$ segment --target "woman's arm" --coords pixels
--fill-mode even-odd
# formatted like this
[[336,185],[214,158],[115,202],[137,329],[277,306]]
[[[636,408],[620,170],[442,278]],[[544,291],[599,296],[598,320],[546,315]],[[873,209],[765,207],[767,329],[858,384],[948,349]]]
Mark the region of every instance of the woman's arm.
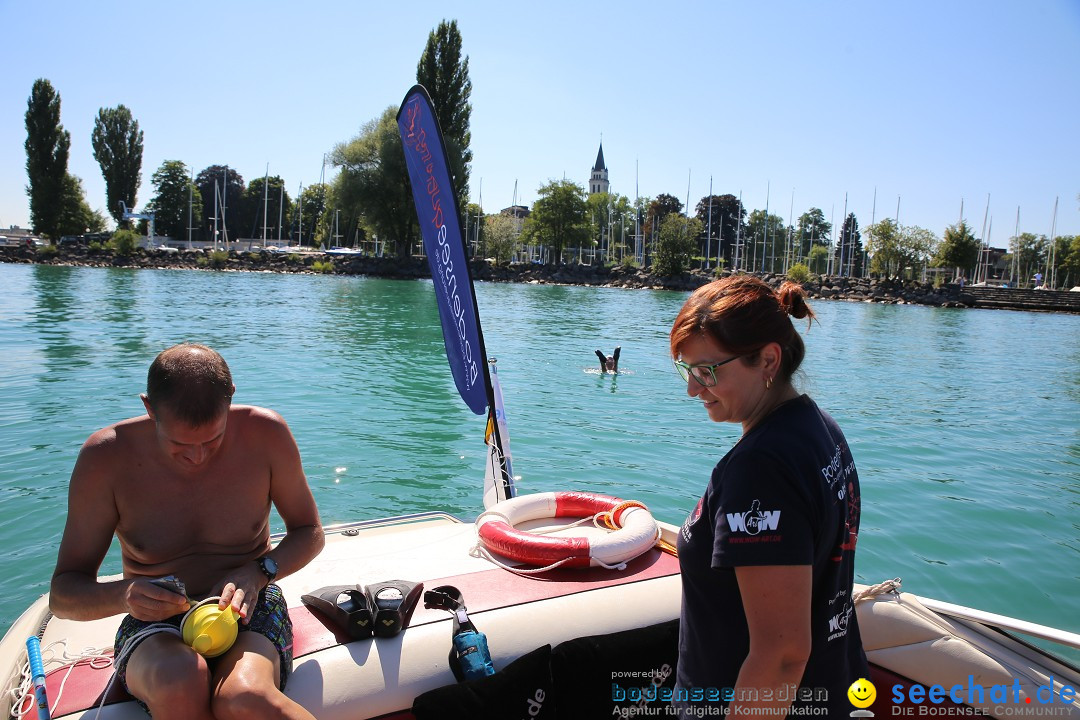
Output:
[[760,699],[763,689],[773,688],[772,697],[792,697],[795,693],[777,693],[777,689],[800,684],[811,649],[810,607],[812,589],[812,567],[808,565],[793,566],[739,566],[735,570],[750,635],[749,652],[741,667],[735,689],[734,698],[729,707],[729,719],[757,718],[762,714],[753,712],[757,708],[776,708],[776,716],[784,716],[780,709],[790,707],[790,701],[765,701]]

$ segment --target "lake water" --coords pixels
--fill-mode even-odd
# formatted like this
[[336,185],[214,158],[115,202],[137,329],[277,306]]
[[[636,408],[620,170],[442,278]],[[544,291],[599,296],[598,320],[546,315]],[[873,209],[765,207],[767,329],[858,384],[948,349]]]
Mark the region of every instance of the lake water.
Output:
[[[436,509],[471,518],[481,510],[484,419],[471,414],[457,395],[445,359],[431,281],[217,272],[104,269],[0,264],[0,557],[0,629],[47,589],[65,516],[67,481],[80,445],[91,432],[113,421],[139,414],[147,367],[158,351],[179,341],[203,341],[219,350],[230,364],[237,388],[236,401],[273,407],[291,424],[325,524]],[[856,577],[869,584],[900,575],[911,592],[1080,632],[1080,316],[998,311],[953,310],[820,301],[813,305],[821,320],[804,334],[808,349],[801,387],[837,419],[849,439],[862,481],[863,511]],[[583,488],[644,501],[659,519],[678,524],[694,506],[714,464],[738,438],[738,427],[710,423],[699,403],[689,399],[667,356],[667,331],[686,293],[551,286],[480,284],[476,289],[489,354],[498,358],[520,492]],[[620,376],[600,376],[593,349],[609,351],[621,344]],[[120,572],[116,542],[101,572]]]

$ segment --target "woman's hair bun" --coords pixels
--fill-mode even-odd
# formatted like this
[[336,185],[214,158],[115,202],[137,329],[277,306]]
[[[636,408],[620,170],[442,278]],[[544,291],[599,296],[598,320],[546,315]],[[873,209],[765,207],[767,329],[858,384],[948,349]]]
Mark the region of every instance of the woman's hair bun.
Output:
[[806,293],[802,286],[790,281],[785,281],[776,292],[780,307],[788,314],[798,319],[809,317],[813,319],[814,313],[806,302]]

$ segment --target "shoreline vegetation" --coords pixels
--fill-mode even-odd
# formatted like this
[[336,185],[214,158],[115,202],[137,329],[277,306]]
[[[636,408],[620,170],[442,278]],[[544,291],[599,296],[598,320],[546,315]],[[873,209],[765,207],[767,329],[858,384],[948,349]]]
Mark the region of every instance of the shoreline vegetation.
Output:
[[[0,246],[0,262],[8,263],[139,269],[178,269],[352,275],[404,279],[430,278],[430,268],[425,257],[377,257],[366,255],[335,256],[313,251],[290,253],[258,251],[147,250],[141,247],[123,255],[106,248],[95,249],[73,244],[31,249],[25,246]],[[898,279],[813,276],[802,284],[810,299],[831,299],[889,304],[907,304],[951,308],[992,308],[1080,313],[1080,293],[1034,290],[965,287],[952,283],[933,283]],[[497,265],[485,260],[473,260],[470,267],[474,279],[478,281],[684,291],[691,291],[717,277],[715,272],[696,269],[673,276],[660,276],[631,265],[559,265],[519,264]],[[777,288],[787,277],[766,272],[760,277]]]

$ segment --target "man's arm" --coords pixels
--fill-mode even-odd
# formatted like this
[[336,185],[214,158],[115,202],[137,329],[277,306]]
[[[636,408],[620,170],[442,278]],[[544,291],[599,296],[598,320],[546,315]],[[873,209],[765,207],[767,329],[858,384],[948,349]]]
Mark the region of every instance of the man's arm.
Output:
[[115,428],[111,427],[97,432],[88,439],[80,451],[69,485],[68,515],[50,588],[50,609],[58,617],[79,620],[94,620],[127,611],[139,619],[151,621],[164,619],[188,609],[186,598],[151,584],[146,578],[98,582],[97,573],[110,545],[119,520],[111,478],[117,469],[117,441]]
[[[739,692],[745,689],[781,688],[800,684],[811,649],[810,608],[812,585],[812,566],[739,566],[735,570],[749,631],[749,653],[743,662],[737,679],[730,717],[739,719],[754,717],[758,708],[770,707],[780,716],[785,715],[791,701],[748,701],[741,698],[754,695]],[[773,696],[787,697],[780,692]]]
[[[317,507],[303,471],[300,455],[296,442],[283,418],[275,412],[261,408],[251,408],[251,430],[267,450],[271,475],[270,498],[286,526],[286,535],[268,555],[276,562],[278,569],[276,580],[295,572],[312,560],[323,548],[325,539]],[[231,604],[243,617],[247,617],[257,595],[269,582],[255,562],[249,562],[237,569],[227,580],[220,592],[222,598],[219,605]]]
[[616,346],[613,353],[613,372],[617,373],[618,369],[618,364],[621,351],[621,346]]

